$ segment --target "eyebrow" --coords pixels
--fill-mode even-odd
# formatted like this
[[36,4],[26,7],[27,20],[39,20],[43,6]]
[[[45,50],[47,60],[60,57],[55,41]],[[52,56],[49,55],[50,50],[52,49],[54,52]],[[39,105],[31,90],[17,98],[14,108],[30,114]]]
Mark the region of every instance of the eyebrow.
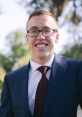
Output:
[[[34,26],[29,29],[39,29],[39,27],[38,26]],[[43,27],[40,28],[43,29],[47,29],[45,28],[50,29],[51,29],[51,28],[47,26],[43,26]]]
[[34,26],[29,29],[35,29],[39,27],[36,26]]

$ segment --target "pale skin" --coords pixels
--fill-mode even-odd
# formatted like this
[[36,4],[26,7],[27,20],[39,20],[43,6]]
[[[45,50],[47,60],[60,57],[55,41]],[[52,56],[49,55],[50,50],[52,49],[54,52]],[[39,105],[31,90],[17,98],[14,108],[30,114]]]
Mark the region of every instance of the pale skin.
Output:
[[[59,36],[58,32],[56,32],[52,35],[54,36],[46,37],[45,38],[42,34],[42,33],[41,31],[37,37],[30,37],[30,36],[26,34],[27,42],[29,46],[29,47],[31,50],[31,54],[32,60],[38,63],[43,65],[44,64],[53,56],[54,52],[54,47],[57,42],[58,44]],[[52,17],[48,15],[38,15],[40,16],[35,16],[31,17],[31,19],[29,20],[27,25],[28,29],[29,30],[33,28],[42,29],[46,27],[46,28],[57,29],[57,27],[56,23]]]

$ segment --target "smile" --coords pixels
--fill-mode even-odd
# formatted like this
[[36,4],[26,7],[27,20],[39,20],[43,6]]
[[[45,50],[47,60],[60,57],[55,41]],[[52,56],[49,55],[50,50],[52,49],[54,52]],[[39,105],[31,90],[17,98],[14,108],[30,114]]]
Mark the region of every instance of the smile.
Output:
[[38,43],[40,44],[35,44],[35,47],[45,47],[49,45],[45,43]]

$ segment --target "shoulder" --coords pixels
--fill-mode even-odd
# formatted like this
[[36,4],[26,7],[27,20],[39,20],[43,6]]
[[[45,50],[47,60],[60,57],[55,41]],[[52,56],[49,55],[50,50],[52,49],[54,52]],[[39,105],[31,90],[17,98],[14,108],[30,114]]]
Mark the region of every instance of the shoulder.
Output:
[[80,69],[80,68],[82,64],[82,60],[80,59],[71,58],[64,57],[62,58],[64,62],[65,60],[65,62],[70,69],[72,68],[75,69]]
[[5,77],[5,78],[9,80],[10,79],[14,79],[12,78],[16,79],[18,77],[19,78],[20,77],[27,72],[30,66],[29,64],[26,65],[16,69],[11,72],[6,74]]
[[78,59],[65,57],[61,55],[56,55],[55,59],[56,61],[57,62],[61,64],[73,66],[77,66],[82,65],[82,59]]
[[26,66],[23,66],[14,70],[11,72],[6,75],[13,75],[21,73],[23,70],[27,69],[28,65],[24,65]]

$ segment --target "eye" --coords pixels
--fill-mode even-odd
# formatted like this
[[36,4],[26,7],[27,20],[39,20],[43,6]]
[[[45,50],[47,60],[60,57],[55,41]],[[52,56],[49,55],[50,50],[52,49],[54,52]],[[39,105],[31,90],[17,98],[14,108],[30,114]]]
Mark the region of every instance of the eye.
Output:
[[39,31],[37,30],[30,30],[30,33],[37,33]]
[[51,30],[49,29],[44,29],[43,32],[47,34],[47,33],[51,33]]

